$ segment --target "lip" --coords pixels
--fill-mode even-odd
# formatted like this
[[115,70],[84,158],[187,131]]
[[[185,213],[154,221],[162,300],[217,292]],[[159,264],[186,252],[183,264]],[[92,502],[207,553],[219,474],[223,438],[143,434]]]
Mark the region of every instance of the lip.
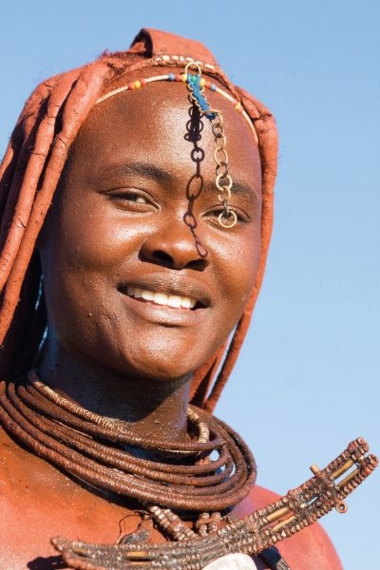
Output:
[[[157,306],[153,303],[146,302],[142,302],[129,296],[127,292],[128,287],[138,288],[168,295],[173,295],[181,297],[188,297],[196,301],[196,307],[188,311],[195,312],[200,309],[209,308],[212,304],[212,293],[210,289],[206,284],[192,278],[187,278],[180,276],[170,276],[163,274],[151,274],[143,278],[132,279],[121,282],[117,287],[118,291],[129,298],[141,304],[147,304]],[[163,307],[172,311],[178,310],[168,307]]]
[[156,304],[149,302],[143,302],[127,295],[123,295],[124,299],[123,300],[130,314],[148,323],[154,324],[166,327],[179,327],[183,328],[193,326],[200,323],[203,318],[204,312],[203,310],[174,309],[170,307]]
[[[140,318],[150,322],[169,327],[186,327],[196,324],[204,315],[204,310],[212,306],[212,295],[210,289],[204,284],[193,278],[187,278],[180,276],[170,276],[163,274],[152,274],[136,279],[129,279],[120,283],[117,288],[119,293],[123,295],[128,309]],[[127,293],[127,287],[134,287],[167,294],[185,297],[189,297],[196,300],[196,306],[192,309],[174,308],[164,305],[160,305],[131,297]]]

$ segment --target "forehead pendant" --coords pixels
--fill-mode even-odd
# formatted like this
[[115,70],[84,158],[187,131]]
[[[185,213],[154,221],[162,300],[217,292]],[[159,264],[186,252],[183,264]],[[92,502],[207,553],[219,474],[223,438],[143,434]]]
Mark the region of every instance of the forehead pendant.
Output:
[[229,554],[218,559],[212,562],[202,569],[204,570],[258,570],[256,565],[250,557],[244,554],[238,553]]
[[141,89],[146,85],[157,81],[182,82],[187,85],[191,101],[210,122],[215,141],[214,157],[216,165],[216,176],[215,183],[218,193],[218,199],[224,208],[218,218],[219,225],[228,229],[234,227],[237,221],[237,215],[230,207],[231,190],[233,185],[232,179],[229,173],[228,156],[226,149],[226,139],[223,116],[222,112],[210,106],[205,94],[205,88],[218,93],[230,102],[238,113],[242,114],[249,126],[257,143],[258,139],[254,125],[241,103],[214,83],[202,77],[202,72],[200,64],[192,60],[186,65],[184,73],[172,73],[154,76],[133,81],[107,93],[97,100],[96,105],[124,91]]
[[[191,101],[196,105],[199,110],[210,122],[212,126],[212,130],[215,140],[214,158],[216,163],[216,179],[215,183],[218,191],[218,199],[224,207],[218,218],[218,223],[225,228],[231,228],[236,225],[237,219],[236,213],[229,206],[229,202],[231,197],[232,179],[229,173],[228,160],[228,155],[226,149],[226,138],[224,130],[224,126],[223,115],[219,110],[212,108],[206,98],[204,91],[206,80],[201,77],[201,68],[196,62],[191,62],[186,65],[184,79],[187,84]],[[196,73],[190,73],[189,70],[192,66],[196,68]],[[210,88],[213,90],[211,84]]]

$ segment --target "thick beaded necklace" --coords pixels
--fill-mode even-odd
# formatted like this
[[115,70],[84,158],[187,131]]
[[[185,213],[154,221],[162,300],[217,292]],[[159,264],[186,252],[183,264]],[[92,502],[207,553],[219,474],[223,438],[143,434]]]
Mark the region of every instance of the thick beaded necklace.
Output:
[[[243,500],[248,494],[256,479],[256,468],[252,454],[239,435],[221,421],[202,410],[189,407],[188,414],[189,434],[188,440],[179,442],[136,436],[125,422],[95,414],[64,398],[41,382],[35,371],[30,371],[28,378],[8,383],[5,394],[1,398],[0,417],[17,437],[40,456],[75,476],[105,490],[118,493],[146,504],[155,504],[188,512],[219,511],[228,509]],[[141,457],[142,450],[148,458]]]
[[[254,459],[241,437],[222,422],[202,410],[191,408],[188,417],[193,439],[183,443],[160,441],[135,436],[123,422],[95,414],[62,397],[40,381],[34,370],[25,379],[0,383],[0,421],[10,433],[37,454],[59,468],[101,489],[112,491],[137,500],[171,541],[162,545],[148,543],[146,533],[139,532],[125,537],[115,545],[96,545],[56,538],[52,542],[70,568],[81,570],[154,570],[221,570],[226,568],[247,569],[256,567],[249,556],[259,555],[275,570],[290,570],[273,545],[314,522],[334,507],[340,512],[347,510],[344,500],[377,466],[377,458],[367,454],[368,446],[362,438],[353,441],[344,452],[323,469],[312,466],[313,477],[272,504],[240,520],[228,514],[229,509],[247,496],[256,476]],[[143,459],[129,450],[135,448],[155,451],[162,460]],[[180,518],[183,512],[193,512],[197,517],[192,529]],[[218,455],[216,459],[211,457],[212,451]]]

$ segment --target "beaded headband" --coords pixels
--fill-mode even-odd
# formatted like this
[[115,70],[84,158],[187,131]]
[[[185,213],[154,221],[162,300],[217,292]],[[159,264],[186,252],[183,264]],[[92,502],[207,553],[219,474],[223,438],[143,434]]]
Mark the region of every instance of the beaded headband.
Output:
[[[215,184],[218,191],[218,200],[223,206],[223,210],[218,217],[218,221],[221,226],[228,229],[234,227],[237,221],[237,215],[229,206],[233,182],[229,172],[226,145],[227,140],[224,130],[224,122],[222,112],[211,107],[204,93],[205,88],[218,93],[233,104],[234,108],[246,119],[254,135],[256,142],[258,141],[257,133],[251,120],[241,103],[210,81],[203,78],[200,63],[190,60],[187,64],[183,73],[176,74],[172,73],[156,76],[131,82],[106,94],[97,100],[96,105],[123,91],[139,89],[149,83],[158,81],[179,82],[186,83],[191,100],[205,117],[210,121],[215,141],[214,157],[216,164],[216,175]],[[189,73],[189,67],[196,67],[196,73]]]

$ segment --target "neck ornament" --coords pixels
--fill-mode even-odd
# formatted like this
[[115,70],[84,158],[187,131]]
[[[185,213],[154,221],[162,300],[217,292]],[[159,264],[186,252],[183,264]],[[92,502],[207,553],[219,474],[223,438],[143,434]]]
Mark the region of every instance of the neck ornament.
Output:
[[[377,457],[367,453],[369,445],[361,438],[356,439],[335,459],[322,470],[313,464],[311,478],[273,503],[241,519],[228,514],[227,510],[241,501],[248,493],[256,476],[254,460],[240,437],[223,423],[201,410],[191,409],[188,419],[197,439],[183,443],[147,440],[135,436],[123,422],[94,414],[63,398],[42,383],[33,371],[27,378],[0,384],[0,421],[10,433],[37,454],[62,470],[101,489],[115,492],[130,498],[137,499],[171,541],[164,544],[151,544],[143,532],[129,535],[114,545],[101,545],[55,538],[51,542],[62,555],[68,567],[79,570],[148,570],[202,570],[231,568],[226,564],[234,562],[236,570],[247,568],[247,559],[238,555],[261,556],[272,569],[290,570],[273,545],[312,524],[333,508],[342,514],[347,509],[344,500],[378,465]],[[132,451],[136,448],[151,450],[158,449],[162,460],[137,458]],[[192,529],[179,517],[185,511],[199,516]]]
[[[147,504],[188,511],[217,511],[229,509],[247,496],[256,478],[256,468],[251,452],[238,435],[225,424],[204,411],[191,407],[188,412],[189,440],[181,442],[145,438],[135,435],[129,425],[122,421],[97,415],[64,398],[42,383],[35,371],[31,371],[26,379],[8,383],[2,402],[1,413],[8,415],[6,424],[11,432],[41,457],[74,476],[106,491],[114,492]],[[142,457],[141,451],[145,452],[147,458]]]

